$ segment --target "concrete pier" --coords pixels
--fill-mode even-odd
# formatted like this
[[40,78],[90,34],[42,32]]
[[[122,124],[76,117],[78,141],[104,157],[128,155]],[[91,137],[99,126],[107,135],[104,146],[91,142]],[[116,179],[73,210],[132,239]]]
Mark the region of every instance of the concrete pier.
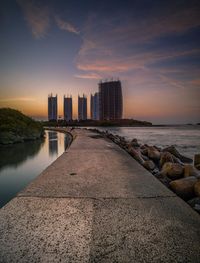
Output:
[[31,184],[0,210],[0,262],[49,262],[128,262],[186,262],[200,262],[200,217],[182,200],[164,186],[125,152],[115,144],[97,134],[84,130],[76,130],[77,135],[70,148],[36,178]]

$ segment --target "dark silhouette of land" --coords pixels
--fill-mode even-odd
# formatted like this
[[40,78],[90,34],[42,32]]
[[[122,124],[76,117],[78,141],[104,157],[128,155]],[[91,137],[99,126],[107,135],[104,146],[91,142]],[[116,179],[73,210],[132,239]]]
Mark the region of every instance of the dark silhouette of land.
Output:
[[55,126],[53,127],[60,126],[72,126],[79,127],[94,126],[92,127],[99,126],[113,126],[124,127],[128,127],[148,126],[152,126],[152,124],[151,122],[143,121],[133,119],[129,119],[111,120],[102,120],[104,121],[91,120],[87,119],[89,120],[83,120],[77,121],[79,120],[73,120],[68,122],[64,120],[52,121],[44,121],[41,123],[45,126]]

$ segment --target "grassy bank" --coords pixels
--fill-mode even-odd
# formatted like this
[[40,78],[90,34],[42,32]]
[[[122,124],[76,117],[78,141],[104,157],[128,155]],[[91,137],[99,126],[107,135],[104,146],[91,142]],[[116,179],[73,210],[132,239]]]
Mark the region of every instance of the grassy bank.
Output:
[[0,109],[0,144],[4,145],[9,144],[27,141],[34,140],[38,139],[44,136],[44,130],[42,126],[39,122],[35,121],[29,117],[16,110],[8,108],[4,108]]

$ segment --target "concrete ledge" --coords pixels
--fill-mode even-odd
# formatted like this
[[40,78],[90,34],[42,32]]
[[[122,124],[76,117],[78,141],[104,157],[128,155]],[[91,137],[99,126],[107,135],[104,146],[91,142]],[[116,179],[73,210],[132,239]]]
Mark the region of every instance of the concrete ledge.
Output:
[[51,165],[15,198],[0,210],[0,262],[6,263],[15,262],[104,262],[128,262],[158,262],[185,262],[200,263],[200,217],[187,204],[166,188],[147,171],[115,144],[88,131],[77,130],[77,136],[70,148]]

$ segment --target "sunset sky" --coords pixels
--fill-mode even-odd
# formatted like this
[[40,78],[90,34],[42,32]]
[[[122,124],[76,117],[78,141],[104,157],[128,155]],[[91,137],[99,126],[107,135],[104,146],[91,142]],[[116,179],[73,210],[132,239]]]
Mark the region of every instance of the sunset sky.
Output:
[[98,83],[100,79],[118,78],[122,81],[124,109],[123,118],[132,118],[151,121],[155,123],[193,123],[200,122],[200,1],[186,0],[174,1],[148,0],[127,1],[107,0],[96,1],[82,0],[77,1],[59,0],[1,0],[0,9],[0,107],[9,107],[18,109],[32,117],[47,118],[47,98],[49,93],[58,94],[59,100],[59,114],[62,115],[63,95],[72,94],[74,107],[74,118],[77,118],[77,94],[86,94],[89,101],[90,93],[98,90]]

